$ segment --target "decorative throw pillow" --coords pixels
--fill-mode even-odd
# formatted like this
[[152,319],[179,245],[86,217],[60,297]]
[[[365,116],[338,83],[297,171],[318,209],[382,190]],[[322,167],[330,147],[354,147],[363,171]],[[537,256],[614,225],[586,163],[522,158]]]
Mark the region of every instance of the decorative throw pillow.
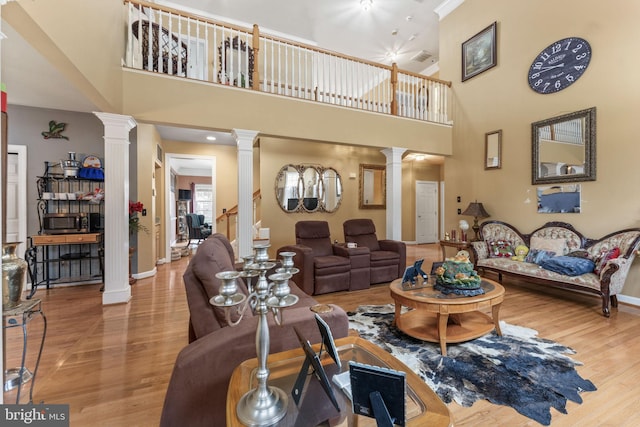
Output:
[[596,259],[594,273],[599,275],[606,264],[609,260],[617,258],[620,256],[620,250],[618,247],[614,247],[614,248],[606,252],[602,252],[600,256]]
[[502,240],[495,241],[489,241],[489,256],[493,258],[509,258],[513,256],[514,252],[512,247],[508,241]]
[[566,241],[562,239],[542,238],[544,237],[532,236],[530,243],[530,249],[534,249],[551,251],[558,255],[563,255],[567,252],[567,248]]
[[542,250],[536,249],[531,249],[525,258],[525,262],[537,264],[539,265],[547,259],[555,256],[555,252],[551,251]]
[[569,276],[577,276],[588,273],[593,272],[595,266],[594,262],[588,259],[578,257],[560,256],[548,258],[541,263],[541,267],[557,273]]

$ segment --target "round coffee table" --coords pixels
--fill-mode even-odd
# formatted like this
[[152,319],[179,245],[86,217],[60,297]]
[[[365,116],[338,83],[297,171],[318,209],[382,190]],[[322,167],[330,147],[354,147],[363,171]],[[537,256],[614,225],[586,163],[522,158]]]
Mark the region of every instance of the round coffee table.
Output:
[[[446,355],[446,344],[467,341],[484,335],[495,329],[498,335],[502,335],[499,324],[499,310],[504,298],[505,290],[498,282],[483,278],[481,285],[485,292],[481,295],[469,297],[452,294],[446,295],[430,286],[417,289],[403,290],[400,278],[390,284],[390,292],[395,304],[395,315],[394,322],[397,327],[406,334],[418,339],[430,342],[439,342],[442,355]],[[493,312],[491,317],[480,311],[489,309]],[[414,309],[401,314],[403,306]]]

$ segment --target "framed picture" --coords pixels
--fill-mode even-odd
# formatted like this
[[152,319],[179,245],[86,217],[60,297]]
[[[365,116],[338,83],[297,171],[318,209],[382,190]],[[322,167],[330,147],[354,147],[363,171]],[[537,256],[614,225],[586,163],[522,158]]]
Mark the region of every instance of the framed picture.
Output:
[[497,23],[495,22],[490,25],[466,41],[462,45],[462,81],[469,79],[497,65],[496,32]]
[[501,169],[501,160],[502,130],[497,130],[485,134],[485,170],[492,169]]

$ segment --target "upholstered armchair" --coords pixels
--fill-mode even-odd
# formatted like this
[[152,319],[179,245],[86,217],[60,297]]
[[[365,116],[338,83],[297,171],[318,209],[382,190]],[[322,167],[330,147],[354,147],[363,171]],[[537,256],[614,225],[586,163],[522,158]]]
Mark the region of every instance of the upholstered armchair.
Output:
[[197,240],[199,243],[211,235],[212,231],[204,222],[204,215],[199,215],[194,213],[190,213],[186,215],[186,220],[188,228],[189,234],[189,240]]
[[406,246],[404,242],[392,240],[378,240],[374,223],[371,219],[352,219],[344,222],[343,227],[345,242],[349,243],[352,242],[356,243],[358,247],[367,247],[370,252],[370,278],[371,284],[387,282],[394,280],[402,276],[406,267]]
[[296,244],[282,247],[277,252],[290,251],[296,254],[293,259],[295,267],[301,270],[291,278],[303,291],[310,295],[315,295],[345,290],[349,290],[351,263],[345,247],[332,244],[328,223],[324,221],[298,221],[295,226]]

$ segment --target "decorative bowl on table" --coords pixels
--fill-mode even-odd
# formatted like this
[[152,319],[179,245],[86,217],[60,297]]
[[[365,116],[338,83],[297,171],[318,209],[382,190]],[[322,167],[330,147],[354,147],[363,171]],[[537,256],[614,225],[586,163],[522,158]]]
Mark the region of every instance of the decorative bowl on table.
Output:
[[446,259],[441,266],[436,269],[436,279],[434,288],[445,294],[454,294],[466,296],[472,296],[484,294],[484,291],[481,286],[481,278],[473,268],[473,264],[469,260],[468,252],[464,251],[460,251],[455,257]]

